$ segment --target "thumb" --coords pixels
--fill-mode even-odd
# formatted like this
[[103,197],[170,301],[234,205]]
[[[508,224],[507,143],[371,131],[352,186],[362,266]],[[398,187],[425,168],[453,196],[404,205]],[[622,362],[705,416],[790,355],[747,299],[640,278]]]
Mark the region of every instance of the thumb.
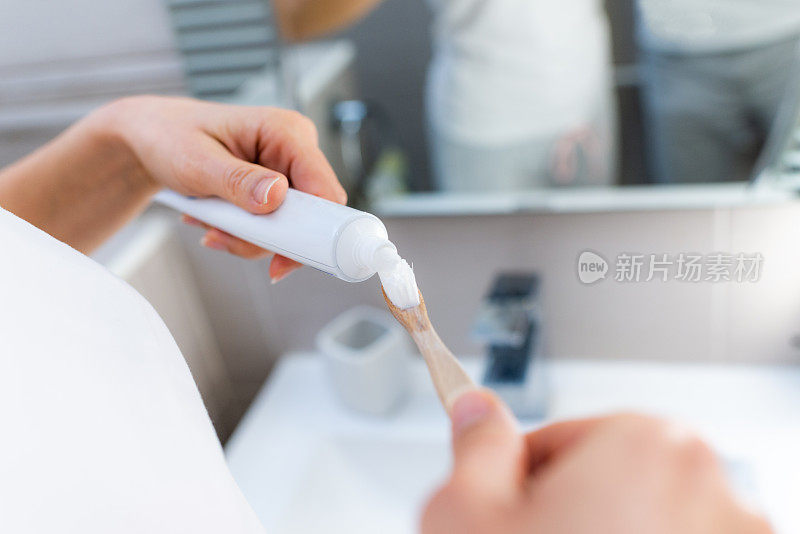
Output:
[[525,477],[524,439],[518,431],[516,423],[508,409],[496,395],[488,390],[471,390],[458,397],[451,410],[454,461],[452,483],[471,493],[475,493],[496,498],[512,497],[521,486]]
[[283,174],[265,167],[239,159],[221,147],[216,147],[202,155],[194,168],[197,176],[187,177],[186,183],[191,183],[194,190],[191,194],[202,195],[213,195],[224,199],[252,213],[260,214],[269,213],[278,208],[284,200],[288,186],[288,180]]

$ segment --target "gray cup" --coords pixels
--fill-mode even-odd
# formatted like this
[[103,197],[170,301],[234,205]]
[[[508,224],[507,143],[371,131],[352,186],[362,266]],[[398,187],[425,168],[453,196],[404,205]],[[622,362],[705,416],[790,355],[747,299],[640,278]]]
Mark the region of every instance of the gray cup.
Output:
[[368,306],[359,306],[342,314],[321,329],[317,335],[316,344],[326,363],[326,370],[334,391],[343,404],[358,412],[375,415],[384,415],[397,409],[406,396],[408,388],[410,359],[412,351],[409,339],[406,333],[388,312]]

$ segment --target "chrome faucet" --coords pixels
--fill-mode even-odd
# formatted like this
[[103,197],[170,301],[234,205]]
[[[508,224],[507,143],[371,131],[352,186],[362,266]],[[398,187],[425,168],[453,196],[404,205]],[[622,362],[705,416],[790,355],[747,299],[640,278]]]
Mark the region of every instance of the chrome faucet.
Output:
[[484,385],[496,391],[519,418],[539,418],[544,416],[547,408],[548,386],[541,349],[541,316],[538,299],[539,279],[535,273],[501,273],[495,279],[478,312],[472,331],[472,336],[488,345],[488,357],[482,381]]

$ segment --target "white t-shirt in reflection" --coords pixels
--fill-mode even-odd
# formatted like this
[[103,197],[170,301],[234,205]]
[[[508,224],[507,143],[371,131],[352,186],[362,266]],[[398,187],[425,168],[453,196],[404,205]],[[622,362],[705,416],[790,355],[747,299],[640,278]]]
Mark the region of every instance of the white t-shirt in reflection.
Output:
[[145,534],[160,533],[258,533],[263,529],[229,473],[223,453],[186,364],[165,325],[146,300],[95,262],[8,212],[0,209],[0,419],[0,532],[15,533]]
[[433,29],[433,56],[428,75],[427,102],[430,124],[438,133],[456,141],[481,145],[501,145],[557,136],[595,121],[608,105],[611,86],[610,34],[603,6],[599,0],[429,0],[435,14]]

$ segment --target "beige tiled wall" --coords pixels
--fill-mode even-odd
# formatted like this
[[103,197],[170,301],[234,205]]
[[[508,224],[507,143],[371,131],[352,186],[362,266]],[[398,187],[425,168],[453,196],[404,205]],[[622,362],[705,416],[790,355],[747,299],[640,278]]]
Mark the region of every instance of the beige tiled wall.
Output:
[[[776,206],[712,210],[412,218],[386,219],[390,235],[414,266],[431,315],[444,340],[458,353],[479,353],[482,349],[468,338],[472,320],[482,296],[495,273],[507,269],[535,270],[542,275],[545,334],[548,352],[552,357],[635,358],[699,360],[798,361],[799,352],[790,342],[800,331],[800,204],[789,203]],[[306,268],[273,287],[268,282],[265,263],[250,263],[196,247],[197,231],[188,228],[181,230],[203,291],[210,317],[234,381],[258,385],[274,358],[288,350],[312,347],[316,331],[339,313],[359,303],[383,306],[376,280],[351,285]],[[608,279],[591,286],[582,285],[576,277],[576,258],[585,249],[595,250],[612,262],[620,252],[661,253],[762,252],[765,264],[760,282],[747,284],[659,282],[621,283]]]

